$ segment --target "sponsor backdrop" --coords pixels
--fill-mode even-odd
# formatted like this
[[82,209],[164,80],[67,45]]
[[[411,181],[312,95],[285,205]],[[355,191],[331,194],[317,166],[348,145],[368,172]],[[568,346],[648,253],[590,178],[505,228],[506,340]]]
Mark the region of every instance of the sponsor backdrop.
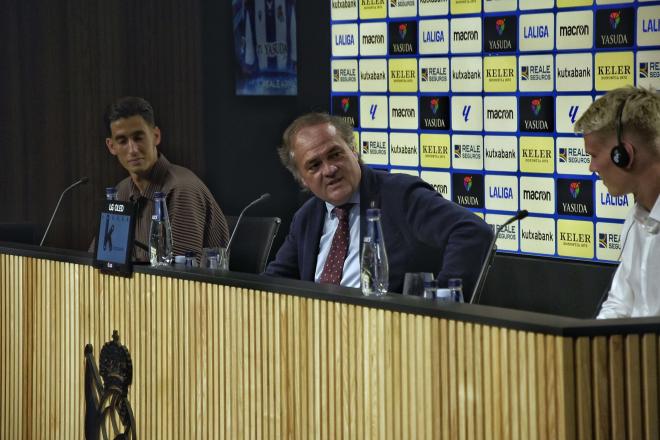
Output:
[[589,169],[590,159],[584,150],[582,137],[573,134],[573,125],[594,99],[611,89],[631,84],[660,89],[660,1],[564,0],[331,0],[332,59],[331,68],[332,112],[348,120],[358,131],[356,146],[364,162],[376,168],[418,175],[444,196],[469,209],[496,227],[520,209],[527,209],[531,215],[521,223],[507,226],[498,239],[498,249],[516,253],[611,262],[619,259],[622,222],[634,202],[633,196],[613,197]]

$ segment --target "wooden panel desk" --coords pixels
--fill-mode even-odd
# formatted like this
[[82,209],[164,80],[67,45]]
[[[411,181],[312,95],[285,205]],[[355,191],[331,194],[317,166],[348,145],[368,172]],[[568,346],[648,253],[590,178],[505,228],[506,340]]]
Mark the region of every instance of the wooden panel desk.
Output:
[[382,299],[364,298],[355,290],[244,274],[138,267],[131,280],[103,275],[92,268],[88,254],[5,244],[0,246],[0,439],[83,439],[84,396],[83,383],[83,347],[91,341],[97,354],[116,328],[133,358],[134,378],[129,397],[135,414],[139,439],[287,438],[534,439],[658,439],[660,318],[610,321],[581,320],[492,307],[461,304],[440,305],[422,299],[391,295]]

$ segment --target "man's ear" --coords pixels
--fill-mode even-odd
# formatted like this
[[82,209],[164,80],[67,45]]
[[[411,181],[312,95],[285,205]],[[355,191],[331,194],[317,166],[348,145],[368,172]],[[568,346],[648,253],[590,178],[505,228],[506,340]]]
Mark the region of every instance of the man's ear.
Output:
[[634,146],[630,143],[626,141],[623,141],[622,144],[628,154],[629,158],[629,161],[625,168],[626,170],[630,170],[632,168],[635,158],[635,151]]
[[157,146],[161,143],[161,132],[159,128],[160,127],[154,126],[153,130],[154,136],[154,145]]
[[110,153],[114,156],[116,156],[118,153],[111,138],[106,138],[106,145]]

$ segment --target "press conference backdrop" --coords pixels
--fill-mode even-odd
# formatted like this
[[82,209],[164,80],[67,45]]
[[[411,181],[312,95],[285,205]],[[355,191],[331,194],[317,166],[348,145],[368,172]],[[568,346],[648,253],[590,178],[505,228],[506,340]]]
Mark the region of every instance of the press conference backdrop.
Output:
[[374,167],[419,175],[444,196],[482,216],[490,225],[499,225],[521,208],[530,211],[530,216],[519,225],[514,223],[503,230],[498,239],[498,249],[515,253],[600,261],[617,261],[621,249],[621,224],[635,200],[632,196],[612,197],[598,177],[589,172],[590,157],[585,153],[582,137],[573,134],[573,125],[595,98],[616,87],[635,85],[660,89],[660,1],[562,0],[331,0],[331,111],[350,122],[359,134],[357,147],[364,162]]

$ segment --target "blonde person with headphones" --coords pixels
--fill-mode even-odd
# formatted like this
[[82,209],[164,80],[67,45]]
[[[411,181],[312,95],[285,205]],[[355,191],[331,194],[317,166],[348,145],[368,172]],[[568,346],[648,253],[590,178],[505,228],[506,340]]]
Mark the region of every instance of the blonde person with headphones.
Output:
[[597,318],[617,318],[651,316],[660,316],[660,96],[657,92],[641,88],[626,87],[613,90],[595,101],[575,124],[575,131],[584,133],[585,151],[591,156],[590,171],[597,173],[610,193],[615,196],[634,194],[636,203],[627,217],[622,230],[623,242],[619,265],[615,273],[607,296]]

